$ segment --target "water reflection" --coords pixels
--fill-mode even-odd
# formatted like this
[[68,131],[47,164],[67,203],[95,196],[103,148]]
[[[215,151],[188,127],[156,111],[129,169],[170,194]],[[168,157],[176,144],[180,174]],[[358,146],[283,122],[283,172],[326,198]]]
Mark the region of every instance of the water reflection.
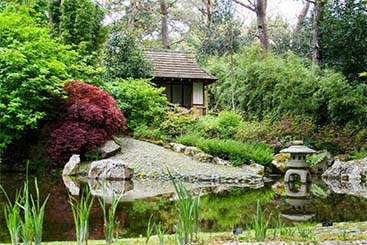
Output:
[[[158,197],[167,196],[174,200],[176,199],[174,186],[171,181],[159,180],[149,180],[119,181],[105,180],[89,179],[81,177],[77,178],[63,176],[63,181],[65,186],[72,195],[79,195],[80,191],[80,186],[87,185],[89,186],[92,195],[98,197],[105,197],[108,204],[112,200],[112,196],[119,196],[122,194],[121,202],[127,202],[139,199],[144,199]],[[185,182],[183,183],[186,188],[198,193],[199,193],[199,189],[203,189],[203,193],[214,192],[218,192],[226,190],[229,188],[236,187],[256,189],[263,188],[265,183],[261,181],[262,182],[250,183],[226,184],[220,184],[213,182]]]
[[311,183],[298,183],[294,181],[289,182],[285,183],[285,203],[290,207],[286,210],[281,212],[281,217],[285,218],[291,221],[297,222],[304,221],[302,222],[309,221],[315,217],[315,212],[310,210],[311,203],[310,194],[310,189]]
[[[327,220],[335,222],[348,221],[367,221],[366,183],[341,182],[317,180],[313,179],[311,183],[305,185],[280,181],[272,186],[264,186],[264,183],[251,186],[232,186],[191,183],[186,183],[187,187],[195,191],[202,187],[204,194],[201,199],[201,215],[200,226],[202,231],[230,231],[236,227],[247,228],[251,223],[256,210],[256,202],[259,201],[270,220],[271,225],[282,213],[285,223],[291,225],[295,222],[300,222],[306,220],[318,223]],[[86,180],[62,179],[59,175],[38,177],[42,199],[51,194],[50,199],[46,208],[44,234],[44,241],[61,240],[75,240],[73,218],[68,202],[68,192],[77,196],[86,185],[91,187],[92,193],[98,198],[103,194],[103,185],[105,184],[110,194],[124,192],[123,201],[119,206],[117,213],[124,237],[135,237],[145,233],[149,218],[153,213],[153,222],[161,222],[164,230],[168,233],[173,232],[177,217],[177,211],[175,203],[174,189],[170,181],[163,181],[105,182],[107,183]],[[90,233],[91,239],[103,239],[103,219],[101,210],[96,200],[91,211]],[[13,200],[16,190],[20,188],[25,179],[25,175],[1,174],[0,181]],[[0,242],[9,241],[2,210],[0,210]],[[0,194],[0,208],[4,202],[4,197]],[[311,219],[306,219],[308,215],[312,215]],[[295,215],[299,218],[294,219]]]

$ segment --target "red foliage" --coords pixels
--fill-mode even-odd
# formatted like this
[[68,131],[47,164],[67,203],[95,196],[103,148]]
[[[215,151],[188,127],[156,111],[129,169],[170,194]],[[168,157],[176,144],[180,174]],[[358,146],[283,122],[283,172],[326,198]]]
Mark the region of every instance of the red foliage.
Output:
[[51,132],[47,145],[47,151],[50,155],[50,158],[57,164],[63,164],[73,154],[81,154],[87,151],[95,150],[98,145],[104,142],[108,139],[115,133],[121,131],[126,126],[126,121],[121,111],[118,107],[117,102],[106,92],[94,86],[78,81],[71,81],[64,86],[68,94],[68,98],[66,102],[67,109],[67,113],[64,117]]
[[116,101],[110,96],[108,92],[102,90],[92,85],[77,81],[73,81],[65,84],[65,89],[68,93],[67,105],[69,106],[67,120],[80,121],[91,123],[96,127],[104,128],[108,133],[112,134],[117,131],[122,129],[126,125],[126,121]]
[[47,152],[55,162],[55,163],[60,164],[65,163],[69,157],[73,154],[79,154],[84,153],[91,150],[95,150],[96,146],[104,142],[108,139],[108,135],[104,129],[93,128],[92,126],[86,123],[82,123],[67,121],[51,133],[50,138],[48,142]]

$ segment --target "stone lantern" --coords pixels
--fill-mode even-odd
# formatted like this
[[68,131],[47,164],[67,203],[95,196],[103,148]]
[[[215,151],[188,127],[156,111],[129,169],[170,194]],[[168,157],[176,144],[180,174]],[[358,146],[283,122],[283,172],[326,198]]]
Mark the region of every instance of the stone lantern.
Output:
[[317,153],[314,150],[307,147],[303,145],[303,141],[294,141],[292,146],[288,148],[281,150],[280,153],[288,153],[290,154],[290,158],[287,163],[287,170],[285,174],[284,181],[286,183],[287,183],[294,180],[294,175],[298,175],[300,177],[301,183],[307,183],[310,174],[309,171],[309,167],[306,161],[306,157],[307,155]]

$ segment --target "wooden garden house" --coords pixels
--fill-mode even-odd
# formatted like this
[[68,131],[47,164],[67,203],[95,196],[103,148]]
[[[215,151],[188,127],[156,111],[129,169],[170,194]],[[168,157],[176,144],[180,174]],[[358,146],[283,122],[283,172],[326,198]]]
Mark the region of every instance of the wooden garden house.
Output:
[[170,102],[186,108],[196,108],[202,115],[206,114],[208,103],[208,95],[207,86],[217,80],[217,78],[213,77],[200,68],[196,61],[193,53],[182,51],[161,50],[157,51],[148,50],[144,52],[147,59],[153,66],[153,79],[152,81],[160,87],[165,87],[165,94]]

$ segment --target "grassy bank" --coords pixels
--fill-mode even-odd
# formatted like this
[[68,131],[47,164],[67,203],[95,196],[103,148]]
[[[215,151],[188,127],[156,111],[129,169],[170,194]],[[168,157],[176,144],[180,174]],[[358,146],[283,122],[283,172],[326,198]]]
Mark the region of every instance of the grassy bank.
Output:
[[[352,241],[367,240],[367,222],[344,222],[342,223],[337,223],[330,227],[322,227],[321,224],[316,225],[312,224],[304,224],[291,227],[280,227],[273,229],[268,229],[265,241],[268,242],[311,242],[334,241]],[[233,235],[232,232],[206,233],[199,233],[198,237],[199,237],[200,244],[222,244],[228,242],[255,242],[255,230],[245,230],[243,233],[237,236]],[[145,244],[146,238],[143,237],[139,238],[125,238],[115,241],[114,244]],[[164,235],[164,244],[177,244],[177,235]],[[75,244],[75,241],[58,241],[56,242],[43,242],[43,244],[56,245],[64,245]],[[159,238],[154,234],[150,239],[148,244],[156,245],[160,244]],[[88,243],[92,245],[99,244],[105,244],[105,240],[89,240]],[[7,243],[0,243],[0,245],[5,244]]]

